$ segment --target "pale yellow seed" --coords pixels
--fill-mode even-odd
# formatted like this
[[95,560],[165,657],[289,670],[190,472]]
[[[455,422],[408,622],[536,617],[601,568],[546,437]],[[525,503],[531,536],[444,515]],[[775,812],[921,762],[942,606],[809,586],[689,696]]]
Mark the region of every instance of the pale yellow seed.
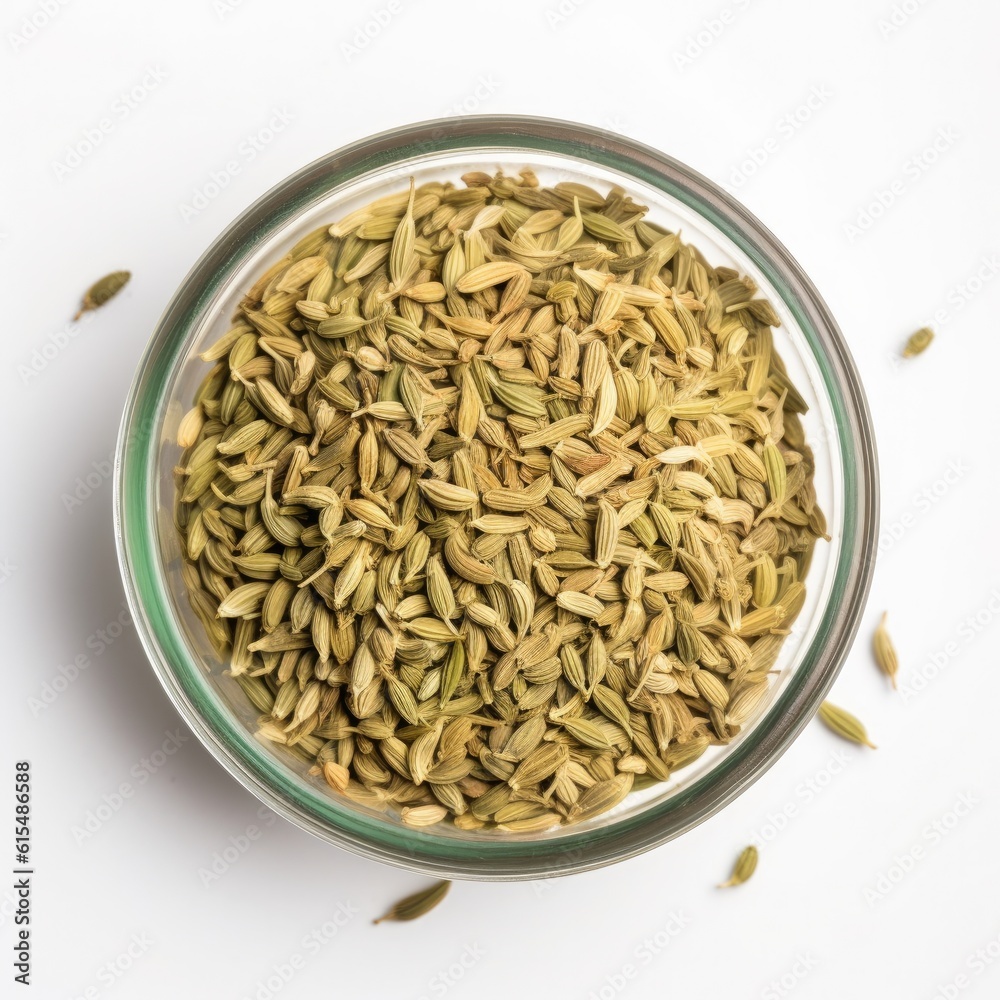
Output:
[[556,597],[557,606],[586,618],[598,618],[604,610],[604,604],[595,598],[583,593],[568,591],[561,591]]
[[191,447],[197,442],[205,422],[204,411],[200,404],[187,412],[178,426],[177,435],[177,444],[183,448]]
[[327,761],[323,766],[323,775],[328,784],[337,791],[342,793],[346,791],[349,781],[350,773],[348,769],[340,764],[332,761]]
[[877,665],[890,679],[894,688],[897,688],[898,657],[886,627],[887,611],[883,616],[873,638],[873,649]]
[[724,684],[717,675],[707,670],[696,670],[693,675],[693,680],[699,694],[713,707],[721,710],[725,709],[729,702],[729,692]]
[[606,569],[612,562],[618,543],[620,531],[618,513],[607,500],[601,499],[599,503],[595,529],[594,558],[599,568]]
[[486,534],[514,534],[527,530],[530,525],[529,521],[524,517],[498,514],[486,514],[470,522],[471,527]]
[[758,860],[758,849],[751,844],[741,852],[734,866],[732,874],[729,880],[720,884],[719,888],[735,886],[747,881],[755,872]]
[[858,719],[844,709],[827,701],[821,705],[818,715],[820,719],[836,734],[847,740],[876,749],[875,745],[870,740],[864,726]]
[[921,353],[928,348],[934,337],[934,333],[932,329],[928,327],[922,327],[909,337],[902,351],[902,356],[905,358],[913,357]]
[[506,282],[516,277],[526,273],[521,265],[511,262],[498,261],[484,264],[469,270],[456,281],[455,285],[456,291],[466,294],[482,291],[486,289]]
[[422,479],[417,482],[421,492],[434,506],[446,511],[462,511],[472,509],[478,502],[478,496],[474,491],[440,480]]
[[445,806],[429,804],[415,807],[404,807],[400,814],[402,820],[406,825],[416,827],[428,827],[441,822],[448,816],[449,811]]

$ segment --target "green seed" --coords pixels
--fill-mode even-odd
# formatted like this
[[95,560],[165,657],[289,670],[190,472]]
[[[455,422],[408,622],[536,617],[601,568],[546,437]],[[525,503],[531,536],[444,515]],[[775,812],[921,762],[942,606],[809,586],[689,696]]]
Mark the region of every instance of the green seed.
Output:
[[85,293],[80,308],[74,317],[74,321],[79,320],[83,313],[100,307],[117,294],[131,278],[131,272],[123,270],[113,272],[103,277],[93,284]]
[[720,888],[735,886],[745,882],[754,874],[758,860],[758,850],[755,846],[751,845],[745,848],[738,857],[729,880],[719,885]]
[[864,726],[858,719],[845,710],[827,701],[822,704],[819,710],[819,718],[836,734],[849,741],[876,749],[875,745],[870,741]]
[[873,650],[877,665],[890,679],[894,689],[897,687],[898,657],[895,649],[886,627],[887,611],[883,616],[873,638]]
[[442,880],[425,889],[406,897],[395,904],[382,916],[374,920],[375,924],[385,921],[409,921],[422,916],[438,905],[450,889],[451,881]]

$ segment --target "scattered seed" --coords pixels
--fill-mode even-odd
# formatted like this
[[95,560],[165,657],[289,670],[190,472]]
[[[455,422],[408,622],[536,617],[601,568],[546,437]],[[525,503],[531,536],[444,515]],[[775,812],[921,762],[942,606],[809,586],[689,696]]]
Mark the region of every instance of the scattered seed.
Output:
[[451,885],[450,881],[442,880],[425,889],[406,897],[395,904],[382,916],[372,922],[376,924],[386,921],[407,921],[419,918],[437,906],[447,894]]
[[873,649],[876,662],[880,669],[891,680],[894,690],[897,686],[898,660],[897,654],[886,627],[887,611],[883,616],[873,638]]
[[928,348],[934,338],[934,331],[929,327],[922,327],[911,335],[908,339],[902,351],[903,358],[909,358],[920,354]]
[[746,882],[755,872],[758,861],[758,850],[755,846],[751,845],[745,848],[738,857],[729,880],[720,884],[718,888],[732,887]]
[[131,272],[122,270],[113,272],[96,281],[84,294],[80,308],[73,318],[78,321],[84,312],[99,308],[118,293],[131,278]]
[[821,705],[819,712],[819,718],[836,734],[849,741],[876,749],[875,745],[870,740],[864,726],[857,718],[845,710],[827,701]]

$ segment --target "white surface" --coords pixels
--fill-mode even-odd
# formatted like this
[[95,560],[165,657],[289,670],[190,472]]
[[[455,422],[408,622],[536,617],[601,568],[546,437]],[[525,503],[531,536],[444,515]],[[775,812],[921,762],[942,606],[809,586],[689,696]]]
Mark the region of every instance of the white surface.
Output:
[[[4,824],[13,819],[13,761],[33,762],[33,996],[47,998],[439,997],[770,998],[995,997],[1000,989],[1000,947],[996,717],[1000,575],[995,520],[998,281],[968,281],[998,276],[996,6],[983,1],[901,3],[892,29],[893,3],[798,4],[785,0],[612,4],[531,4],[518,0],[491,7],[497,23],[479,32],[471,3],[394,0],[388,21],[362,51],[342,49],[384,3],[66,2],[27,43],[11,41],[44,0],[3,5],[0,74],[6,136],[0,167],[0,271],[7,303],[0,342],[6,457],[0,586],[7,683],[2,748]],[[150,761],[179,724],[129,629],[101,653],[99,635],[123,607],[113,549],[108,471],[121,404],[148,334],[180,278],[227,222],[273,183],[330,148],[396,124],[452,112],[463,103],[467,111],[541,113],[612,127],[673,154],[736,192],[798,257],[839,318],[868,388],[881,450],[884,546],[862,635],[835,689],[836,699],[863,716],[880,750],[861,752],[813,725],[766,776],[727,810],[683,839],[615,868],[548,884],[456,885],[440,910],[416,924],[371,926],[370,919],[423,880],[340,853],[266,814],[192,739]],[[126,293],[87,323],[67,327],[79,293],[97,276],[123,266],[136,274]],[[871,663],[867,639],[886,606],[902,661],[903,694],[891,694]],[[755,880],[729,893],[714,890],[743,844],[755,837],[766,841]],[[198,873],[253,824],[261,834],[221,876],[206,885]],[[939,337],[927,355],[901,366],[893,360],[908,332],[931,320]],[[81,653],[90,665],[44,709],[31,703]],[[895,202],[859,236],[844,228],[895,182]],[[125,782],[131,795],[93,834],[73,833]],[[1,889],[4,996],[12,975],[9,890]],[[104,138],[73,167],[66,152],[104,120]],[[36,351],[61,342],[36,377],[20,377]],[[230,174],[219,196],[194,204],[216,171]],[[93,472],[92,495],[68,509],[66,498]],[[910,867],[880,900],[865,889]],[[814,108],[797,129],[785,119],[812,95]],[[752,148],[763,162],[748,180],[736,173]],[[719,33],[697,52],[706,18]],[[914,162],[938,135],[943,153]]]

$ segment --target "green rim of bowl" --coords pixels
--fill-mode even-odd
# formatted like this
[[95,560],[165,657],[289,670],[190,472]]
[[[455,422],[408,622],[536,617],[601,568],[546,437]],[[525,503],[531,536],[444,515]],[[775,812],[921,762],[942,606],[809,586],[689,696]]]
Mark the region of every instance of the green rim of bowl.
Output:
[[[772,764],[811,718],[839,671],[854,636],[870,583],[877,532],[877,486],[874,444],[867,407],[852,360],[839,329],[813,285],[785,249],[749,212],[714,184],[662,153],[615,135],[583,125],[523,116],[484,116],[423,122],[371,137],[316,160],[266,194],[234,221],[193,268],[162,316],[143,357],[123,415],[116,462],[115,517],[120,566],[128,598],[144,648],[167,693],[200,739],[228,770],[275,811],[316,835],[371,859],[438,876],[494,880],[546,877],[593,868],[635,855],[681,834],[729,803]],[[800,666],[753,732],[706,773],[665,800],[602,825],[529,840],[460,840],[397,826],[340,805],[335,799],[294,778],[249,735],[214,689],[187,647],[165,590],[150,480],[154,477],[166,391],[189,333],[247,254],[271,232],[343,184],[373,170],[435,152],[468,150],[472,156],[494,149],[543,152],[591,162],[650,184],[705,218],[746,254],[769,280],[797,322],[819,370],[835,420],[844,473],[842,523],[830,526],[842,539],[830,601]]]

